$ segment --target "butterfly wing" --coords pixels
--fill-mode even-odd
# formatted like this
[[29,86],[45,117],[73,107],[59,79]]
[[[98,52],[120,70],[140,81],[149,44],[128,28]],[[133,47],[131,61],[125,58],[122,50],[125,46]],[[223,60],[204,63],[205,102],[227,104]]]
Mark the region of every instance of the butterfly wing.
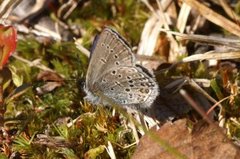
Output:
[[132,66],[135,60],[130,48],[126,46],[126,42],[114,31],[109,28],[105,28],[94,42],[94,46],[92,48],[91,53],[91,57],[90,62],[88,68],[86,80],[86,86],[91,89],[91,87],[98,79],[103,73],[105,71],[109,69],[109,68],[123,66],[121,65],[128,66]]
[[91,58],[87,74],[86,85],[87,99],[91,101],[99,101],[99,95],[103,95],[109,98],[118,104],[124,105],[135,106],[140,105],[146,107],[151,104],[158,94],[158,88],[156,83],[150,73],[147,72],[140,67],[136,66],[134,57],[132,52],[130,48],[126,42],[119,34],[112,30],[106,27],[95,42],[92,52]]
[[122,66],[120,67],[111,69],[102,76],[97,84],[95,84],[95,88],[102,91],[105,96],[111,99],[116,103],[120,105],[122,105],[134,107],[143,107],[145,108],[151,106],[151,105],[158,94],[158,86],[154,80],[154,78],[149,76],[149,74],[143,71],[141,67],[135,66],[137,67],[129,66]]

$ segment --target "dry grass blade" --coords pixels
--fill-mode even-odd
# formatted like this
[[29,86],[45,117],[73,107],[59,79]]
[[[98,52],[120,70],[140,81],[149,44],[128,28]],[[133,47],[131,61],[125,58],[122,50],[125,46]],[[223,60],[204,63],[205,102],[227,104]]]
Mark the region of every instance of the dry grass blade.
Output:
[[[148,20],[151,22],[147,22],[145,25],[141,39],[141,43],[139,47],[140,48],[138,52],[140,54],[142,54],[146,52],[152,52],[147,55],[152,54],[153,54],[153,45],[155,46],[157,41],[156,39],[160,32],[159,28],[160,28],[164,27],[165,29],[170,30],[170,28],[168,24],[167,19],[170,19],[169,17],[167,18],[168,14],[167,16],[164,11],[165,10],[167,6],[165,5],[164,5],[157,0],[158,9],[156,10],[151,6],[148,0],[142,0],[142,2],[150,9],[153,14],[153,16]],[[177,56],[179,56],[179,52],[180,53],[178,44],[174,38],[171,34],[168,34],[168,38],[170,39],[171,43],[169,59],[169,61],[175,61]],[[150,48],[150,51],[146,49],[146,48]],[[150,39],[146,39],[147,36]],[[155,38],[155,39],[151,39],[154,38]],[[151,41],[153,42],[148,42]]]
[[49,29],[40,25],[37,25],[37,24],[33,27],[37,30],[33,30],[34,33],[37,34],[42,35],[40,36],[52,37],[54,39],[59,41],[62,40],[61,36],[58,32],[52,31]]
[[[62,5],[58,11],[57,15],[59,16],[57,17],[61,17],[63,15],[64,20],[65,19],[68,17],[77,6],[77,3],[79,3],[73,0],[69,0],[71,1],[68,1],[64,4]],[[68,9],[64,15],[63,14],[63,11],[64,13],[66,9]]]
[[221,52],[211,51],[206,53],[193,55],[183,58],[183,60],[181,61],[185,62],[189,62],[201,60],[211,60],[213,59],[218,60],[235,59],[239,59],[240,57],[240,51],[235,51]]
[[75,44],[77,49],[78,49],[84,54],[88,57],[90,57],[90,51],[85,48],[81,43],[82,40],[80,39],[75,39]]
[[223,45],[227,47],[229,47],[235,49],[240,49],[240,40],[236,39],[224,38],[212,36],[201,35],[195,34],[185,34],[168,30],[160,28],[161,31],[175,35],[180,37],[179,41],[180,40],[189,40],[205,44],[212,45]]
[[225,11],[228,15],[230,17],[234,20],[240,21],[240,16],[237,15],[231,8],[228,4],[226,0],[219,0],[219,2]]
[[[210,101],[214,103],[218,103],[214,98],[210,96],[207,92],[196,83],[198,80],[194,79],[195,80],[188,80],[188,81],[192,88],[203,95]],[[221,108],[222,107],[220,103],[218,104]],[[203,79],[202,82],[204,82]]]
[[153,55],[155,47],[157,42],[159,31],[159,26],[162,26],[162,22],[157,19],[156,16],[151,16],[145,24],[144,28],[142,32],[141,39],[141,41],[138,48],[137,54],[140,55],[146,55],[150,56]]
[[106,147],[105,148],[111,159],[116,159],[116,155],[115,155],[113,147],[110,141],[108,141],[108,146]]
[[1,1],[0,10],[0,15],[1,19],[3,19],[7,18],[12,11],[21,1],[22,0],[4,0],[6,1]]
[[188,17],[190,13],[191,9],[192,8],[185,3],[183,3],[183,4],[180,11],[177,22],[177,27],[181,33],[183,33],[185,29],[187,23]]
[[186,3],[194,9],[195,9],[203,16],[210,21],[217,25],[238,36],[240,36],[240,27],[236,24],[219,14],[211,9],[207,7],[203,4],[195,0],[182,0]]

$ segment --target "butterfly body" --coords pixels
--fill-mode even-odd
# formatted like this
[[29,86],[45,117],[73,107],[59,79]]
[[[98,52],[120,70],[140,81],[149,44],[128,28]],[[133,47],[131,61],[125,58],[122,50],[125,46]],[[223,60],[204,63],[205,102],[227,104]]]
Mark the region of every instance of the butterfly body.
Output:
[[94,42],[91,52],[91,56],[86,78],[85,92],[87,93],[86,99],[94,104],[100,104],[98,103],[108,104],[109,102],[105,100],[108,99],[119,105],[123,106],[127,106],[135,108],[146,108],[151,106],[156,97],[159,93],[158,86],[155,81],[153,75],[144,68],[142,66],[136,65],[134,56],[129,45],[127,43],[118,33],[109,28],[105,28]]

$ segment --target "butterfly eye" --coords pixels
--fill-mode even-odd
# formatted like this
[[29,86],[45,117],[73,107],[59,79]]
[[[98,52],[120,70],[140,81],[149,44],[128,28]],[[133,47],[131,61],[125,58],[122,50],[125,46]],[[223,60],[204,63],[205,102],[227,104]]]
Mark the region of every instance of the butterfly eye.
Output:
[[113,49],[111,49],[110,52],[113,53]]
[[119,61],[116,61],[115,64],[118,65],[120,64]]

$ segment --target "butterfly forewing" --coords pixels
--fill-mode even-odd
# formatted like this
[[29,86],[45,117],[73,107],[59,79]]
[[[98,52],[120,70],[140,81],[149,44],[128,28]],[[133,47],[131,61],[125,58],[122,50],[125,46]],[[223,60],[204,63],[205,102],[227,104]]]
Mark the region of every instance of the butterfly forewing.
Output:
[[93,84],[102,75],[104,71],[108,70],[108,68],[117,67],[124,65],[130,66],[133,65],[134,60],[134,56],[133,56],[130,48],[126,47],[124,40],[120,39],[117,33],[108,28],[107,28],[103,30],[103,31],[99,36],[96,41],[95,44],[96,45],[92,51],[86,79],[87,79],[88,86]]

